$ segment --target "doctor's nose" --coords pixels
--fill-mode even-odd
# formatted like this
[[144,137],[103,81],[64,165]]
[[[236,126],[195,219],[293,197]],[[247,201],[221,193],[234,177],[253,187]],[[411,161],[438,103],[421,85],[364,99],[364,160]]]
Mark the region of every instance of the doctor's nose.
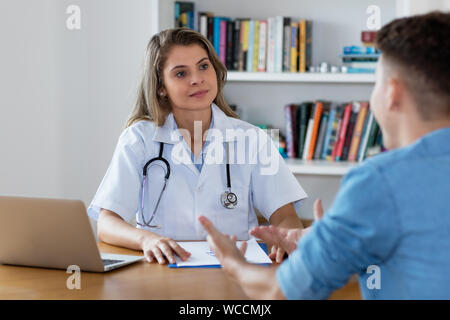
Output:
[[203,76],[198,73],[196,73],[192,75],[190,80],[190,84],[193,86],[198,85],[204,83],[204,79]]

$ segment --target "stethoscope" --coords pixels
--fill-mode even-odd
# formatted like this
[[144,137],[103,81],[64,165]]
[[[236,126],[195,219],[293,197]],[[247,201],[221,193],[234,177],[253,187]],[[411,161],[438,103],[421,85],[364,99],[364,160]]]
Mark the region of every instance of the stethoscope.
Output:
[[[142,223],[137,222],[138,226],[153,228],[161,228],[161,225],[150,225],[154,218],[161,199],[163,193],[166,187],[167,182],[170,176],[170,165],[168,161],[162,156],[164,147],[164,143],[160,142],[160,146],[159,153],[158,157],[153,158],[148,161],[143,168],[142,194],[141,205],[141,213]],[[153,211],[149,221],[146,221],[144,217],[145,189],[147,177],[147,170],[150,164],[156,161],[162,161],[166,167],[163,187],[160,193],[155,207]],[[231,191],[231,182],[229,160],[229,155],[228,144],[227,142],[226,155],[226,163],[227,185],[227,189],[221,196],[221,202],[224,207],[228,209],[234,209],[237,204],[237,198],[236,194]]]

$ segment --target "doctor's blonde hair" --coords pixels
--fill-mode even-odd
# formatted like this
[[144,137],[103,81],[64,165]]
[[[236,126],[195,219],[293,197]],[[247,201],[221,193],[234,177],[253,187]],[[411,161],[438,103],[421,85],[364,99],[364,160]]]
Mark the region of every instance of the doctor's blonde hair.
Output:
[[226,102],[223,96],[222,91],[226,81],[227,70],[218,57],[211,43],[201,34],[189,28],[177,28],[162,31],[152,37],[147,46],[142,77],[138,91],[137,99],[133,110],[126,124],[126,128],[141,120],[153,121],[158,126],[162,126],[165,122],[167,116],[172,110],[168,99],[158,94],[164,84],[162,71],[169,53],[174,46],[187,46],[197,44],[207,51],[208,57],[216,72],[218,92],[216,97],[213,102],[228,116],[238,118]]

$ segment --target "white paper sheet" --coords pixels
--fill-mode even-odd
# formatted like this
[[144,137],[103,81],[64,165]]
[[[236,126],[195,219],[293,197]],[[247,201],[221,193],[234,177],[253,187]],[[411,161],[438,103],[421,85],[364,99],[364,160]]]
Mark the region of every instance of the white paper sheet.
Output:
[[[187,251],[191,253],[191,255],[187,261],[183,261],[177,256],[175,256],[176,262],[178,267],[195,266],[220,265],[219,261],[214,255],[207,241],[195,241],[191,242],[179,242],[177,243]],[[272,263],[272,261],[258,244],[255,239],[247,240],[247,249],[245,255],[246,260],[251,263],[259,264],[264,263]],[[243,241],[237,241],[238,248],[240,247]]]

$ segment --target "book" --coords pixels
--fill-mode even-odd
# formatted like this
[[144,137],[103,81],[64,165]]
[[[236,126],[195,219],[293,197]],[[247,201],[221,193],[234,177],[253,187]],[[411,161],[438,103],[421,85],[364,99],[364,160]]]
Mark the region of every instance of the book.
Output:
[[259,43],[258,62],[257,67],[257,71],[261,72],[265,72],[266,70],[266,54],[267,34],[267,20],[261,20],[260,23]]
[[301,19],[299,25],[299,72],[306,72],[312,63],[312,22],[309,20]]
[[291,25],[291,46],[290,51],[291,49],[290,56],[290,67],[289,71],[292,72],[297,72],[298,70],[298,23],[296,22],[292,22]]
[[297,149],[298,151],[298,155],[300,158],[302,157],[305,145],[307,131],[310,115],[311,109],[313,104],[310,102],[303,102],[305,103],[301,103],[297,111],[298,137],[298,145]]
[[243,71],[246,70],[247,60],[248,47],[249,39],[249,19],[246,19],[242,21],[241,26],[241,48],[239,58],[239,71]]
[[353,134],[356,122],[360,109],[360,103],[358,102],[353,102],[352,104],[352,108],[350,117],[344,142],[344,145],[341,158],[340,160],[345,161],[349,160],[348,159],[349,152],[351,143],[352,142]]
[[234,42],[234,21],[230,20],[226,21],[226,45],[225,49],[226,53],[225,55],[226,67],[229,70],[233,70],[234,64],[234,52],[233,48]]
[[360,102],[360,109],[357,117],[352,139],[349,152],[348,159],[350,161],[356,161],[357,159],[357,154],[361,139],[362,131],[363,133],[363,128],[366,118],[367,113],[369,106],[368,102]]
[[345,106],[346,105],[337,105],[336,108],[335,115],[332,126],[332,130],[330,136],[327,147],[326,157],[325,159],[329,161],[335,161],[335,156],[337,148],[337,143],[339,135],[339,131],[341,126],[343,113]]
[[282,67],[282,71],[290,71],[291,57],[290,59],[291,51],[291,18],[287,17],[283,17],[283,52],[282,61],[283,59]]
[[303,151],[302,157],[300,157],[304,160],[307,160],[308,154],[310,148],[311,142],[312,133],[314,124],[314,120],[315,110],[317,106],[314,102],[310,111],[310,115],[308,120],[304,146]]
[[295,116],[295,110],[296,106],[293,104],[289,104],[284,107],[285,122],[286,128],[286,145],[288,157],[293,158],[297,157],[296,156],[295,149],[295,129],[296,125]]
[[220,27],[222,18],[217,16],[216,15],[213,19],[213,45],[217,55],[219,58],[220,60]]
[[284,21],[284,17],[278,15],[275,19],[276,27],[275,44],[274,53],[275,51],[274,58],[274,72],[282,72],[283,60],[283,33]]
[[195,6],[194,2],[178,1],[177,0],[174,4],[175,27],[187,27],[193,29],[195,28],[194,15],[195,10]]
[[325,135],[323,144],[322,155],[321,153],[320,159],[321,159],[325,160],[327,155],[328,150],[328,146],[330,143],[333,128],[335,115],[336,115],[336,109],[337,109],[336,105],[331,105],[329,113],[329,116]]
[[352,54],[352,55],[356,54],[360,55],[361,54],[377,54],[377,56],[380,52],[379,50],[374,47],[358,46],[344,46],[343,50],[343,54],[345,55]]
[[226,45],[227,39],[227,18],[223,18],[220,20],[219,49],[219,57],[222,63],[226,66]]
[[249,29],[247,57],[246,64],[247,64],[246,69],[247,72],[252,72],[253,70],[253,64],[254,46],[254,42],[255,24],[255,20],[249,20]]
[[260,22],[259,20],[255,20],[254,23],[254,40],[253,51],[252,66],[251,71],[253,72],[257,72],[258,66],[259,45],[260,29]]
[[373,114],[369,108],[368,113],[368,114],[366,118],[366,121],[363,132],[363,136],[358,153],[358,161],[360,162],[364,160],[366,150],[369,136],[372,125],[374,118]]
[[209,12],[199,12],[198,15],[198,24],[197,29],[198,27],[198,32],[202,34],[204,37],[208,38],[208,17],[213,17],[213,13]]
[[268,27],[267,46],[267,51],[266,68],[267,72],[274,72],[275,68],[275,47],[276,27],[276,23],[275,18],[271,17],[267,19],[268,23]]
[[232,47],[233,53],[233,63],[232,70],[237,70],[239,69],[239,65],[241,49],[242,42],[241,41],[241,27],[242,21],[241,19],[237,19],[232,23],[234,23],[233,30],[233,43]]
[[342,119],[339,130],[338,139],[335,146],[337,150],[333,150],[334,154],[334,160],[338,162],[341,158],[347,131],[348,123],[350,119],[352,109],[352,105],[353,104],[349,103],[345,106]]
[[319,127],[319,131],[318,135],[315,149],[313,159],[317,160],[321,159],[322,154],[323,150],[325,135],[329,118],[329,110],[325,110],[325,106],[322,114],[320,123]]
[[322,113],[323,106],[323,102],[319,101],[317,101],[314,113],[313,125],[311,134],[311,138],[309,147],[306,160],[311,160],[313,159],[316,142]]

